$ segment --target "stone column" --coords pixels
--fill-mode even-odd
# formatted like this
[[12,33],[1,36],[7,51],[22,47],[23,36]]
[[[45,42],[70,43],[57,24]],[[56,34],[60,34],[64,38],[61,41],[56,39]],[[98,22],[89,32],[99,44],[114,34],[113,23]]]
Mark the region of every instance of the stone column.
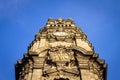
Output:
[[41,80],[42,72],[42,70],[40,69],[33,69],[32,79],[30,80]]

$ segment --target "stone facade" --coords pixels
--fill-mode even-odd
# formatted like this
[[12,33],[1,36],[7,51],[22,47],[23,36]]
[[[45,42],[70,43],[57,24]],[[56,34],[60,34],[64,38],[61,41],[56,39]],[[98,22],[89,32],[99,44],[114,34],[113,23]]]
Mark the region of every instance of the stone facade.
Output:
[[87,37],[85,33],[83,33],[81,29],[76,26],[72,19],[62,20],[64,19],[60,18],[56,20],[50,18],[46,24],[44,28],[41,29],[35,36],[35,38],[28,48],[28,53],[24,54],[24,58],[22,60],[18,60],[16,66],[15,64],[16,80],[107,80],[106,78],[106,74],[107,66],[104,61],[98,58],[98,54],[95,53],[92,45],[87,39]]

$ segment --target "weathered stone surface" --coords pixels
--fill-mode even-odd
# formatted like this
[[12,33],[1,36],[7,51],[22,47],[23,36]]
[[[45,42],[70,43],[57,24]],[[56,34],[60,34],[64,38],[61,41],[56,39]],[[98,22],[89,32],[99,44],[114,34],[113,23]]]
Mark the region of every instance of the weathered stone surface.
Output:
[[72,19],[62,20],[64,19],[60,18],[56,20],[50,18],[47,23],[46,26],[37,33],[34,40],[30,45],[28,49],[28,53],[23,56],[25,57],[21,60],[18,60],[18,62],[15,66],[16,72],[16,80],[106,80],[106,69],[107,67],[103,60],[99,59],[98,58],[98,54],[95,54],[93,47],[89,41],[87,40],[87,36],[83,33],[81,29],[76,26]]

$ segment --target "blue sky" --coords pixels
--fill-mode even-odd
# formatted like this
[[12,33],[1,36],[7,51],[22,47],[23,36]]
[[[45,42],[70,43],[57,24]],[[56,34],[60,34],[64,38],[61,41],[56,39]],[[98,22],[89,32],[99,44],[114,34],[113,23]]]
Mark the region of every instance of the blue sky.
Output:
[[120,35],[119,37],[120,31],[120,1],[118,0],[0,0],[0,51],[0,80],[15,80],[15,76],[14,65],[19,58],[20,60],[23,56],[24,55],[22,54],[27,52],[27,48],[34,38],[34,35],[38,32],[41,27],[44,27],[49,17],[56,19],[60,17],[65,18],[63,19],[71,18],[74,20],[77,26],[81,27],[82,30],[87,34],[88,38],[92,43],[95,49],[95,53],[99,53],[99,57],[102,59],[105,59],[107,64],[108,64],[108,80],[119,80],[120,72],[120,64],[119,60],[120,54],[120,45],[119,40],[120,42]]

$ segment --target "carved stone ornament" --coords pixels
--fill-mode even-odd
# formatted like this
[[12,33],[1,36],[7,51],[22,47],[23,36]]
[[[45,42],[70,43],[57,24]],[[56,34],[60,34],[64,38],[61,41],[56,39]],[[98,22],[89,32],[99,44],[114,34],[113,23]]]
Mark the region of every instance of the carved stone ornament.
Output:
[[78,27],[77,27],[72,19],[64,19],[60,18],[56,20],[49,18],[47,23],[46,23],[45,27],[40,30],[35,36],[35,38],[32,42],[28,48],[28,51],[24,56],[22,60],[18,60],[17,65],[16,63],[15,68],[16,80],[107,80],[106,75],[107,77],[107,66],[104,61],[104,60],[99,59],[99,55],[94,52],[94,49],[92,45],[88,40],[86,34]]

